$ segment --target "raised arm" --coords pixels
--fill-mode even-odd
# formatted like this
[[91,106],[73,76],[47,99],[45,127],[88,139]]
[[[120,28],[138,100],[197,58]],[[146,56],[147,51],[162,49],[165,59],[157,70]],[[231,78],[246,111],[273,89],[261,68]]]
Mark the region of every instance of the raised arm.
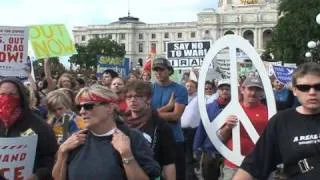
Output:
[[45,78],[47,81],[48,85],[47,89],[48,87],[48,92],[49,92],[55,89],[53,82],[51,72],[50,60],[47,58],[45,59],[44,60],[44,68]]

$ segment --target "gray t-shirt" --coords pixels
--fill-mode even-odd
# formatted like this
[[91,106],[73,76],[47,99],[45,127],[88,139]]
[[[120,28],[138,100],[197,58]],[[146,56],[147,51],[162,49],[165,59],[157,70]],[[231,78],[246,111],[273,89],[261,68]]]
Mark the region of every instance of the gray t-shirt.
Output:
[[[70,153],[68,160],[68,167],[67,171],[68,175],[68,180],[106,180],[110,179],[115,180],[120,180],[127,179],[125,173],[120,155],[113,147],[111,143],[112,135],[110,136],[98,137],[93,135],[92,133],[88,132],[88,135],[85,144]],[[139,165],[150,178],[150,179],[154,179],[160,175],[160,167],[158,163],[153,159],[153,154],[151,149],[148,143],[140,132],[129,128],[128,132],[130,133],[131,147],[134,156]]]

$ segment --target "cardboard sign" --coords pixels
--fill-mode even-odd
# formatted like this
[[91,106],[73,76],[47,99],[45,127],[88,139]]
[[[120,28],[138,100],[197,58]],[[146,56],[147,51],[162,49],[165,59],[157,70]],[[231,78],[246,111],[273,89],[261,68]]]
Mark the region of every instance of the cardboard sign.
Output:
[[166,43],[167,49],[167,58],[170,62],[174,69],[183,69],[200,68],[202,64],[204,58],[210,48],[211,42],[210,40],[203,40],[201,41],[182,41],[170,42]]
[[280,82],[285,85],[288,85],[292,80],[292,75],[294,71],[297,68],[295,67],[291,67],[279,66],[273,65],[274,73],[276,79]]
[[23,79],[27,79],[27,74],[24,69],[28,64],[27,60],[28,52],[28,27],[16,27],[4,26],[0,26],[0,76],[2,77],[9,76],[18,77]]
[[31,44],[35,55],[37,59],[44,58],[64,56],[70,55],[77,54],[74,44],[66,28],[63,24],[57,24],[55,25],[31,25],[29,28],[29,39],[31,40]]
[[112,69],[124,77],[128,76],[130,70],[130,66],[129,59],[127,58],[123,58],[117,57],[119,58],[104,56],[98,55],[97,58],[98,58],[97,69],[97,77],[101,77],[103,72],[108,69]]
[[[235,126],[232,131],[232,136],[233,150],[231,150],[217,137],[217,132],[224,124],[228,116],[233,115],[238,117],[239,121],[243,126],[254,143],[258,140],[259,136],[255,128],[242,108],[239,102],[237,62],[237,48],[242,50],[252,61],[252,62],[260,76],[262,81],[266,97],[268,109],[268,114],[269,118],[276,113],[276,108],[270,80],[261,59],[259,55],[247,40],[240,36],[234,35],[226,35],[214,43],[208,52],[205,58],[202,66],[200,70],[198,88],[198,99],[201,118],[206,131],[211,141],[219,152],[227,159],[233,163],[239,166],[243,160],[244,156],[241,154],[240,137],[240,125]],[[211,123],[206,110],[205,94],[204,93],[206,76],[208,71],[209,65],[219,52],[225,48],[229,48],[230,66],[231,96],[231,101],[215,119]]]
[[0,174],[7,179],[12,180],[23,180],[29,178],[32,174],[36,151],[37,141],[38,136],[36,134],[32,136],[21,137],[11,138],[0,138]]
[[[224,79],[229,78],[230,78],[230,62],[229,53],[228,49],[223,49],[218,53],[213,61],[214,65],[213,66],[214,70],[219,72]],[[240,63],[244,61],[245,60],[250,58],[244,53],[238,49],[237,48],[236,57],[237,63],[242,64]],[[253,69],[240,69],[240,74],[244,74],[252,70]],[[211,69],[211,64],[210,67]]]

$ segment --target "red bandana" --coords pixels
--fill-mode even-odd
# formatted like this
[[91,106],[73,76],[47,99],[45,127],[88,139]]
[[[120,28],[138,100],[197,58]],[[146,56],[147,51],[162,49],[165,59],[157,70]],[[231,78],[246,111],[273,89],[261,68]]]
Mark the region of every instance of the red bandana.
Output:
[[19,106],[20,102],[20,98],[14,95],[4,94],[5,95],[0,95],[0,119],[4,124],[7,128],[14,124],[19,117],[21,113],[21,109]]

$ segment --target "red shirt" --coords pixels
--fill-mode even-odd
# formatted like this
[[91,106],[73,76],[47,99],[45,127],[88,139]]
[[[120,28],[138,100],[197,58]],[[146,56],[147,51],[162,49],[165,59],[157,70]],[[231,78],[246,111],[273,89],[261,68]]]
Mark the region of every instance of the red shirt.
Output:
[[[262,133],[267,125],[268,121],[268,110],[266,106],[262,104],[260,104],[254,107],[245,107],[241,102],[241,105],[243,109],[247,115],[252,124],[255,128],[260,137]],[[241,154],[245,156],[249,154],[253,149],[255,146],[250,137],[247,133],[243,126],[241,124],[240,129],[240,134]],[[237,166],[231,162],[226,159],[225,158],[224,162],[227,167],[233,168],[237,168]],[[226,144],[229,149],[232,150],[232,138],[230,138],[227,142]]]

